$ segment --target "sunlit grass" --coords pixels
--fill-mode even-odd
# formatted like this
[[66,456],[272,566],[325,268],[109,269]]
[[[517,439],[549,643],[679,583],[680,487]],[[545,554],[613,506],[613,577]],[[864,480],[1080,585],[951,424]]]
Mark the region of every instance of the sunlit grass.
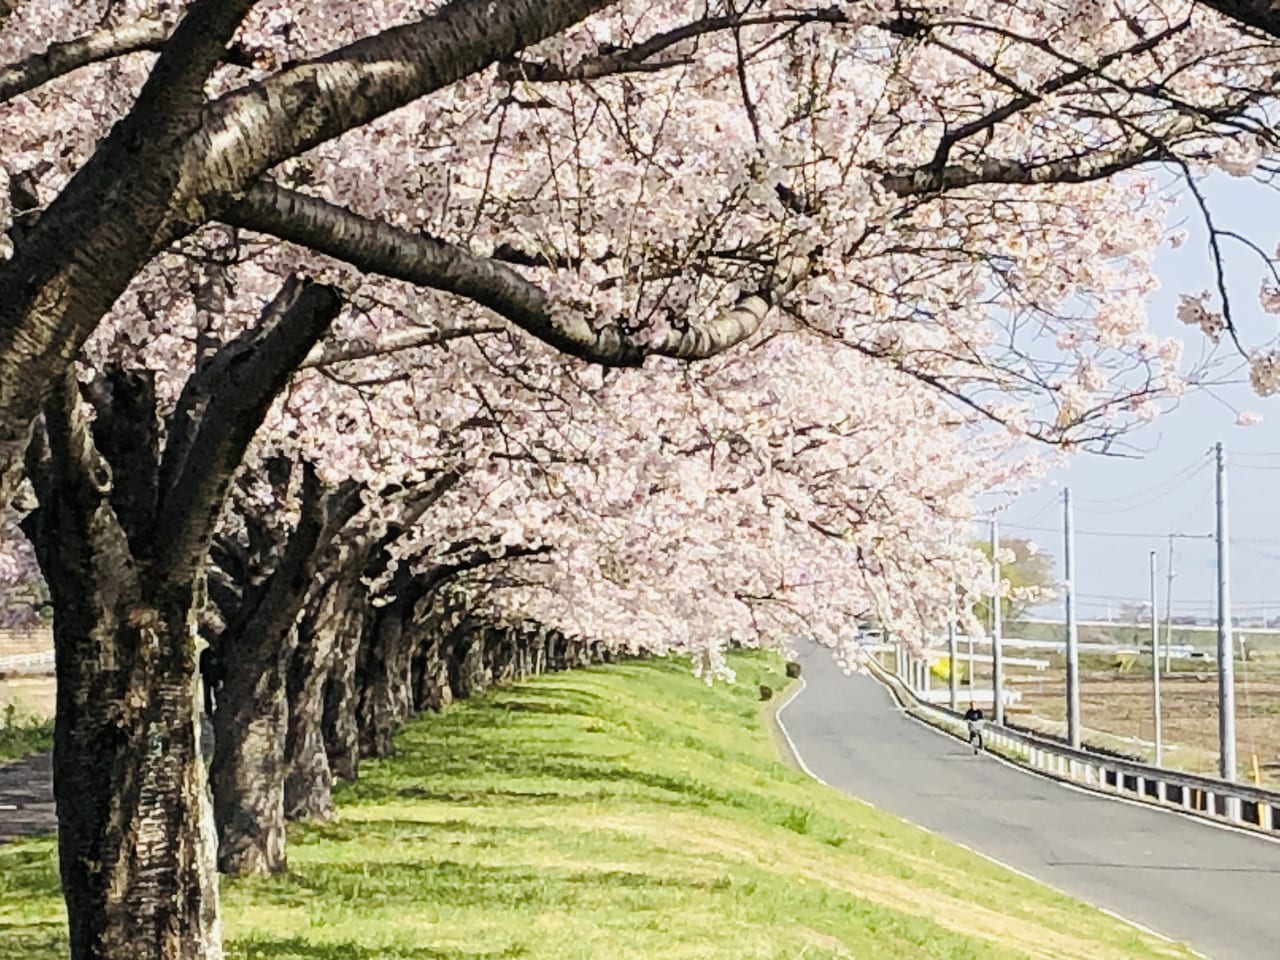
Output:
[[[1189,957],[1183,951],[809,780],[778,762],[755,695],[760,682],[782,690],[781,662],[762,653],[734,657],[739,683],[707,688],[680,662],[633,663],[549,676],[508,687],[409,726],[399,737],[397,758],[363,765],[361,782],[339,793],[341,822],[291,831],[289,876],[223,884],[229,957],[271,960],[433,960],[437,958],[833,958],[1108,958]],[[50,959],[65,951],[52,842],[40,840],[0,848],[0,957]]]

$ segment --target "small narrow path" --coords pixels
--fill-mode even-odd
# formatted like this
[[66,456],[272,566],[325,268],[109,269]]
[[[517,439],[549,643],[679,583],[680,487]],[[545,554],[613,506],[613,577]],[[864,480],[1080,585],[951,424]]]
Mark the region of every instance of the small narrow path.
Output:
[[57,826],[53,797],[52,757],[46,753],[0,764],[0,843],[20,837],[51,831]]

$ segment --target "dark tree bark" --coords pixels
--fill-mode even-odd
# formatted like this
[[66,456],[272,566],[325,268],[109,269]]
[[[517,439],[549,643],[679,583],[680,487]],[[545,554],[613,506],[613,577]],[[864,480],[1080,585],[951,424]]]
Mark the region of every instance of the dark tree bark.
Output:
[[443,671],[439,653],[438,624],[428,623],[423,625],[423,632],[419,635],[413,656],[412,679],[414,709],[416,713],[439,712],[444,705],[442,687],[447,684],[447,671]]
[[28,454],[28,469],[41,504],[26,523],[54,597],[58,685],[54,759],[60,862],[73,960],[217,960],[222,957],[212,821],[197,732],[195,639],[209,539],[233,472],[272,399],[336,314],[340,303],[333,289],[289,282],[254,330],[224,347],[207,369],[189,380],[161,456],[153,386],[147,377],[110,372],[85,389],[97,415],[91,432],[77,382],[71,372],[56,385]]
[[93,445],[73,380],[70,376],[45,409],[48,460],[33,456],[31,474],[42,505],[27,524],[55,604],[54,630],[57,670],[54,775],[61,880],[68,911],[71,955],[76,960],[129,960],[147,958],[218,958],[222,957],[212,823],[198,743],[194,700],[193,581],[156,580],[146,576],[129,547],[128,538],[110,502],[115,488],[110,467]]
[[331,793],[333,779],[323,734],[323,715],[325,684],[339,646],[341,636],[351,617],[347,609],[351,594],[349,584],[330,578],[312,600],[298,627],[297,644],[292,654],[286,679],[288,714],[285,748],[284,807],[286,819],[295,820],[332,818],[334,811]]
[[412,652],[411,633],[406,627],[418,596],[409,593],[411,578],[396,578],[391,587],[395,600],[373,611],[362,646],[362,657],[357,676],[359,695],[357,711],[361,757],[385,757],[392,755],[394,733],[412,713],[411,672]]
[[323,694],[322,733],[329,765],[332,775],[349,783],[357,779],[360,755],[358,726],[356,719],[359,690],[357,683],[357,662],[364,633],[364,611],[367,607],[367,590],[358,582],[351,588],[349,614],[342,620],[342,628],[337,635],[331,668],[324,681]]
[[[417,599],[428,586],[410,573],[411,562],[402,562],[385,593],[394,600],[376,609],[369,602],[365,587],[357,608],[368,612],[347,634],[337,650],[324,689],[324,738],[332,772],[344,780],[355,780],[361,756],[389,756],[394,730],[413,713],[412,672],[413,645],[403,631]],[[448,469],[415,488],[397,492],[405,501],[399,518],[380,539],[352,549],[352,558],[344,578],[374,580],[386,573],[393,559],[391,546],[461,479],[461,473]]]
[[264,635],[261,647],[274,646],[270,653],[263,649],[258,657],[232,654],[228,660],[239,667],[229,671],[214,716],[215,745],[210,773],[214,797],[214,811],[218,837],[218,870],[232,876],[279,873],[286,870],[283,791],[286,708],[283,684],[279,682],[286,645],[284,637]]
[[219,646],[225,672],[214,716],[215,747],[211,772],[215,820],[219,837],[218,864],[220,871],[235,876],[278,873],[285,870],[285,798],[287,707],[285,671],[293,655],[297,635],[295,626],[325,552],[335,537],[361,507],[356,484],[347,484],[335,491],[323,491],[312,464],[303,464],[301,515],[277,564],[261,582],[244,586],[240,610],[223,612],[228,626]]

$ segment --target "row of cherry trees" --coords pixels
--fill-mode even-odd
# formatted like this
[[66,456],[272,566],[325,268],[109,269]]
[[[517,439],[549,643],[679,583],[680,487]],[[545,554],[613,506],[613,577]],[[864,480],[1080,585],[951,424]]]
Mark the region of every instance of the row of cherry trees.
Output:
[[[58,658],[57,783],[61,869],[75,957],[220,957],[216,874],[282,870],[285,816],[327,816],[331,776],[354,777],[359,756],[384,754],[399,722],[493,676],[613,651],[689,652],[708,678],[725,673],[724,645],[816,636],[850,659],[850,622],[870,615],[910,637],[959,616],[986,578],[966,531],[979,492],[1012,489],[1038,469],[1031,444],[1103,448],[1196,380],[1177,343],[1147,333],[1144,302],[1168,210],[1149,165],[1184,173],[1267,171],[1276,28],[1268,3],[926,3],[678,2],[342,3],[5,0],[0,18],[0,155],[10,187],[0,202],[0,579],[10,616],[51,598]],[[1189,291],[1179,316],[1212,338],[1244,338],[1227,303]],[[202,642],[215,711],[210,801],[200,754],[195,662]],[[1276,389],[1277,354],[1265,344],[1248,357],[1259,393]],[[1261,306],[1280,307],[1280,293],[1264,283]]]

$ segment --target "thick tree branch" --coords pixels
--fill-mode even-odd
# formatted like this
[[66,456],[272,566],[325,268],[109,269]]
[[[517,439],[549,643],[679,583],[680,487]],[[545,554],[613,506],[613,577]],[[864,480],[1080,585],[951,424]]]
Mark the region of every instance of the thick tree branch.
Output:
[[398,539],[414,527],[427,511],[462,479],[463,472],[455,468],[438,473],[423,483],[408,489],[389,492],[385,490],[379,494],[382,501],[401,500],[403,504],[399,517],[388,524],[385,532],[375,540],[361,542],[358,534],[347,540],[350,547],[343,563],[336,565],[331,572],[331,579],[343,580],[358,576],[373,580],[384,574],[393,558],[389,547]]
[[224,222],[275,236],[343,260],[363,270],[462,296],[486,307],[555,348],[588,361],[617,366],[639,365],[648,354],[688,360],[702,359],[720,353],[754,334],[774,301],[792,289],[809,270],[808,260],[793,258],[779,268],[774,285],[747,296],[698,329],[671,332],[658,342],[646,344],[627,337],[614,325],[597,330],[583,317],[556,313],[545,292],[508,265],[423,234],[414,233],[357,214],[326,201],[264,182],[254,185],[242,202],[225,213]]
[[108,60],[136,52],[160,50],[173,31],[173,24],[159,19],[145,19],[125,25],[109,27],[70,41],[51,44],[44,52],[32,55],[17,63],[0,67],[0,103],[90,64]]
[[258,0],[196,0],[187,9],[183,18],[166,42],[132,110],[124,122],[134,135],[145,132],[144,127],[156,122],[192,124],[204,106],[204,83],[224,56],[228,44]]
[[337,315],[342,301],[334,288],[291,278],[264,312],[261,323],[224,347],[184,388],[171,422],[175,425],[161,465],[161,500],[156,519],[157,529],[165,531],[155,562],[161,570],[185,569],[201,562],[232,476],[275,397]]
[[210,220],[272,166],[521,51],[608,5],[604,0],[511,0],[498,5],[487,0],[453,0],[431,17],[378,34],[234,92],[209,105],[201,104],[203,83],[254,0],[196,0],[164,48],[134,108],[50,206],[9,262],[0,262],[0,495],[9,488],[49,384],[58,379],[101,319],[149,257]]
[[530,545],[520,545],[505,547],[483,547],[455,559],[451,562],[433,566],[419,575],[416,582],[422,586],[424,594],[436,589],[442,584],[461,575],[498,562],[537,556],[546,556],[555,551],[550,544]]
[[54,384],[44,409],[43,430],[33,441],[27,457],[28,471],[41,502],[31,526],[26,529],[41,556],[42,566],[53,559],[49,544],[34,527],[49,522],[50,512],[58,515],[49,528],[63,532],[77,530],[76,542],[96,543],[101,536],[125,544],[126,538],[110,505],[113,483],[111,468],[94,444],[91,425],[74,371],[69,368],[58,383]]
[[235,189],[243,189],[276,164],[512,56],[611,5],[607,0],[513,0],[498,4],[485,0],[452,0],[430,17],[367,37],[317,58],[285,69],[262,82],[227,94],[210,106],[197,146],[202,159],[191,186],[193,195],[206,202],[213,217]]
[[122,479],[113,484],[111,500],[113,509],[129,539],[135,557],[146,557],[146,545],[157,503],[161,432],[157,411],[154,373],[147,371],[127,371],[113,366],[97,376],[82,390],[95,411],[92,433],[96,447],[111,468],[113,475]]
[[450,341],[488,334],[502,333],[510,328],[497,325],[466,325],[454,326],[446,324],[435,330],[410,328],[384,334],[375,341],[361,341],[315,347],[298,369],[318,368],[346,362],[375,357],[410,349],[441,345]]
[[[358,483],[349,480],[334,490],[323,490],[313,464],[307,461],[303,466],[303,484],[301,494],[301,514],[281,557],[266,579],[256,590],[250,591],[235,620],[224,610],[224,617],[229,625],[225,635],[243,644],[261,643],[277,647],[294,621],[306,598],[329,544],[362,507]],[[270,648],[253,652],[270,655]]]
[[901,196],[928,195],[983,184],[1006,184],[1033,185],[1063,183],[1083,183],[1105,178],[1147,162],[1169,159],[1170,153],[1163,144],[1149,140],[1123,149],[1101,151],[1039,163],[1001,159],[989,159],[955,163],[936,168],[930,165],[903,172],[886,175],[880,182],[885,189]]
[[[549,82],[589,80],[627,72],[650,72],[687,63],[687,59],[679,57],[656,63],[650,59],[672,47],[708,34],[754,26],[815,23],[842,24],[850,22],[847,14],[837,6],[807,11],[754,15],[736,14],[705,18],[661,33],[635,45],[585,58],[573,66],[565,68],[546,62],[521,61],[504,64],[499,75],[510,81],[521,79],[537,82]],[[893,25],[885,25],[892,31]]]

